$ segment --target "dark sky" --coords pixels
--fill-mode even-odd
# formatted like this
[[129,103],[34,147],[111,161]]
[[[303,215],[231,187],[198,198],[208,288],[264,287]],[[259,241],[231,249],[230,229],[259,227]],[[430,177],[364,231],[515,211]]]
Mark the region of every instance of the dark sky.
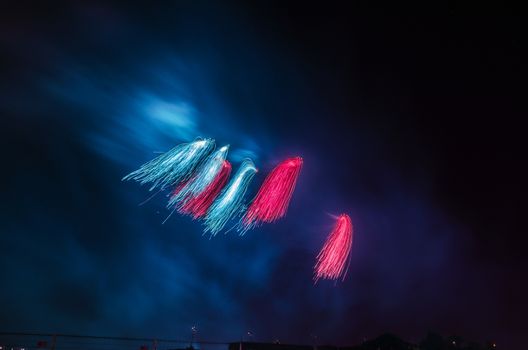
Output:
[[[0,330],[176,337],[187,335],[191,326],[196,324],[203,339],[236,340],[250,328],[258,340],[309,343],[314,333],[325,343],[352,344],[388,330],[416,342],[430,330],[481,341],[496,339],[508,349],[519,345],[525,332],[526,300],[525,195],[526,129],[521,126],[521,94],[526,83],[520,79],[526,60],[522,55],[521,16],[498,9],[468,9],[452,6],[374,9],[337,7],[325,2],[313,6],[266,2],[260,5],[194,2],[123,5],[89,1],[63,5],[35,4],[1,5],[0,26],[1,203],[0,220]],[[260,170],[250,191],[254,193],[268,171],[281,159],[297,155],[304,157],[304,167],[287,217],[275,224],[261,227],[241,238],[231,233],[210,240],[201,236],[201,224],[175,215],[163,226],[165,197],[158,196],[143,206],[138,206],[148,195],[147,189],[119,179],[158,153],[197,136],[213,137],[220,144],[232,144],[229,158],[236,168],[244,156],[252,156]],[[338,213],[349,213],[354,223],[355,235],[349,274],[343,283],[312,283],[313,262]]]

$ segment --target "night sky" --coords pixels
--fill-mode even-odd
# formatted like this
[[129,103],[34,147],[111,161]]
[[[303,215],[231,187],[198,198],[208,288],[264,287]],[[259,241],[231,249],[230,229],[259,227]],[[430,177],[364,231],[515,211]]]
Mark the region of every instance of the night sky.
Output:
[[[526,204],[526,129],[521,126],[521,94],[526,84],[520,77],[527,61],[522,55],[521,17],[498,9],[467,9],[454,6],[373,9],[337,7],[325,2],[313,6],[266,2],[256,6],[243,3],[146,3],[139,6],[87,1],[60,5],[43,2],[1,6],[0,19],[1,210],[0,215],[0,330],[168,337],[186,337],[194,324],[203,339],[232,341],[251,329],[256,340],[311,343],[313,333],[324,343],[353,344],[388,330],[416,343],[431,329],[445,335],[457,334],[477,341],[495,340],[505,348],[519,347],[525,331],[527,307]],[[120,179],[160,152],[199,136],[216,138],[217,145],[231,144],[229,158],[235,168],[249,155],[260,169],[251,187],[252,196],[274,165],[289,156],[303,156],[304,166],[286,218],[250,232],[242,238],[233,232],[210,239],[202,235],[201,223],[176,215],[164,224],[166,198],[161,194],[142,206],[149,189]],[[350,268],[345,282],[312,281],[314,260],[333,224],[333,216],[345,212],[353,218],[355,233]]]

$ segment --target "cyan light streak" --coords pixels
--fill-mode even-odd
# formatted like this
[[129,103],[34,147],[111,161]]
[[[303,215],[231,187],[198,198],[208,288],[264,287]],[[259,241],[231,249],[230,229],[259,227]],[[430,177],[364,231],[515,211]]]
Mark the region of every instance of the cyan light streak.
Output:
[[165,153],[142,165],[139,169],[125,176],[122,180],[134,180],[142,184],[153,183],[149,191],[158,188],[162,190],[169,186],[174,185],[189,178],[189,177],[202,160],[214,149],[214,140],[210,139],[198,139],[193,142],[181,144],[177,146]]
[[170,199],[167,205],[170,208],[176,206],[180,208],[189,200],[197,196],[207,188],[214,180],[221,170],[226,159],[229,147],[228,145],[222,147],[209,156],[206,161],[202,164],[188,182],[180,188],[176,190]]
[[228,221],[242,209],[244,196],[250,183],[257,171],[257,170],[253,162],[249,159],[245,159],[240,166],[237,172],[223,191],[213,203],[208,211],[204,220],[205,229],[204,230],[204,234],[209,233],[214,236],[223,229]]

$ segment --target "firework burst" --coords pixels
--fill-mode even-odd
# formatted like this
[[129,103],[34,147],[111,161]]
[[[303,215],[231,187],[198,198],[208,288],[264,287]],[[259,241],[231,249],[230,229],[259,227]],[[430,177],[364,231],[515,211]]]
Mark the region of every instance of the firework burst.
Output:
[[189,180],[179,186],[177,186],[169,200],[167,207],[172,208],[180,209],[186,206],[187,202],[191,201],[196,198],[206,190],[215,180],[222,170],[228,153],[229,146],[223,146],[208,157],[192,176]]
[[320,279],[331,279],[336,280],[341,278],[344,280],[347,271],[353,237],[353,228],[351,218],[346,214],[341,214],[338,218],[336,223],[333,229],[329,235],[321,251],[317,256],[317,261],[314,268],[314,279],[316,283]]
[[188,179],[195,169],[202,161],[214,148],[214,140],[210,139],[197,139],[196,141],[179,145],[144,164],[137,170],[123,177],[122,181],[131,180],[135,180],[141,184],[152,183],[149,191],[156,189],[163,190],[167,187],[172,186]]
[[249,185],[257,171],[257,170],[254,164],[249,158],[243,161],[234,177],[231,180],[211,206],[207,212],[204,223],[205,226],[204,233],[209,233],[214,236],[223,229],[229,220],[242,210],[243,206],[243,199]]
[[189,215],[196,219],[203,217],[213,202],[227,182],[231,172],[232,168],[231,164],[226,160],[223,163],[222,168],[213,181],[201,193],[196,196],[192,197],[179,207],[178,210],[179,214]]
[[287,159],[276,166],[266,178],[241,221],[240,230],[244,232],[249,229],[264,223],[270,223],[282,218],[286,214],[303,162],[301,156]]

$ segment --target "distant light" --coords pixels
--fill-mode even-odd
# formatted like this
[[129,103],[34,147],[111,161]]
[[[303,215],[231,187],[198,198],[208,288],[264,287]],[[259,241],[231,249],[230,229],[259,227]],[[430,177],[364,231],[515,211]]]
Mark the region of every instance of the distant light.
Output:
[[456,342],[454,341],[451,342],[453,343],[451,344],[456,345]]
[[494,349],[496,347],[496,343],[493,343],[492,346]]

